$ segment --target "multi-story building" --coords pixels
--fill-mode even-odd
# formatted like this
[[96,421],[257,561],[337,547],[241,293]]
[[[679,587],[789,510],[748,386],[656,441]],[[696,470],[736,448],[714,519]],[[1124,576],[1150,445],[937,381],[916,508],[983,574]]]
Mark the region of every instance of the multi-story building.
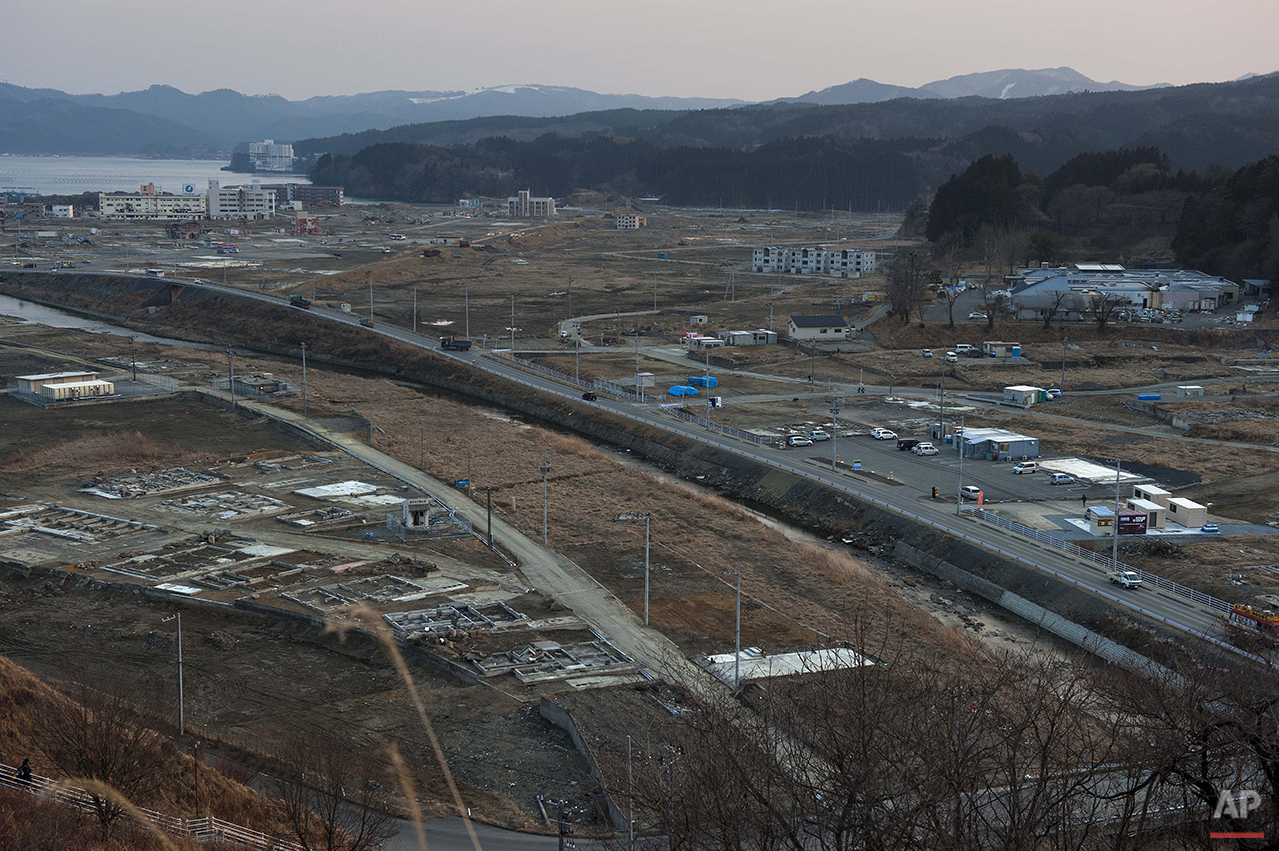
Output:
[[171,220],[204,219],[207,213],[207,200],[204,194],[178,195],[145,191],[148,187],[143,187],[144,191],[138,193],[98,193],[98,216],[107,220]]
[[754,249],[752,267],[755,272],[780,272],[790,274],[810,274],[846,278],[857,278],[876,270],[876,252],[856,249],[844,249],[833,251],[815,248],[804,248],[796,249],[771,246]]
[[520,190],[516,196],[507,198],[507,215],[513,217],[548,217],[556,215],[555,199],[551,197],[531,197],[531,190]]
[[243,185],[222,187],[216,179],[211,179],[209,183],[208,200],[208,217],[212,219],[236,219],[259,220],[271,218],[276,215],[276,191],[262,187],[260,181],[255,179],[250,186]]
[[624,212],[616,214],[616,229],[640,229],[646,226],[646,218],[637,213]]
[[332,206],[342,206],[344,202],[344,188],[339,186],[320,186],[296,183],[284,183],[280,184],[262,184],[262,190],[275,190],[277,210],[293,202],[299,202],[305,207]]
[[255,169],[266,171],[291,171],[294,159],[292,144],[276,144],[271,138],[260,142],[249,142],[249,155]]

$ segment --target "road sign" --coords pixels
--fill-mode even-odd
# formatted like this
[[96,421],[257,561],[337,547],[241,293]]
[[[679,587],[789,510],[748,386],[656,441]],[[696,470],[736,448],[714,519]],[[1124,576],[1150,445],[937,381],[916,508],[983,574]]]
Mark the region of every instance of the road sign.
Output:
[[460,488],[467,488],[470,484],[469,479],[459,479],[455,481],[455,487]]

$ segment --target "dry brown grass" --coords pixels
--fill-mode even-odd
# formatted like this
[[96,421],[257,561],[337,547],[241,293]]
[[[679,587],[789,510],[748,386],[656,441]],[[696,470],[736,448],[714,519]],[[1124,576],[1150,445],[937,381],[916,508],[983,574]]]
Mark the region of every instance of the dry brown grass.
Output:
[[62,441],[50,447],[16,453],[0,462],[0,471],[12,473],[52,470],[75,470],[79,472],[90,470],[114,471],[136,466],[185,464],[206,462],[212,458],[205,453],[183,447],[159,444],[135,430],[131,433],[120,433],[93,435]]

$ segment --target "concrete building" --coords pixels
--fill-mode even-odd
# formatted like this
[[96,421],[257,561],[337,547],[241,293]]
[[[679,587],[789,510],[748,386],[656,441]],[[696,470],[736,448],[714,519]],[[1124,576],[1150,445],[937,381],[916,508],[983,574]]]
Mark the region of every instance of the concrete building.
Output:
[[190,240],[199,239],[203,233],[200,223],[195,221],[186,220],[171,223],[165,226],[166,234],[170,239],[181,240]]
[[1038,458],[1040,454],[1040,447],[1038,439],[1001,428],[966,428],[960,438],[957,444],[966,457],[981,458],[988,460],[1025,460]]
[[527,218],[532,217],[550,217],[556,215],[555,199],[551,197],[531,197],[531,190],[520,190],[516,196],[507,198],[507,215],[513,217]]
[[207,214],[207,198],[204,194],[188,195],[177,195],[141,192],[137,193],[98,193],[99,217],[106,220],[177,220],[204,219]]
[[1003,390],[1003,403],[1027,408],[1039,402],[1046,400],[1047,395],[1045,389],[1026,385],[1006,386]]
[[297,183],[283,183],[279,184],[262,184],[262,190],[275,190],[277,208],[281,208],[298,201],[305,208],[332,206],[342,206],[344,202],[344,188],[339,186],[321,186]]
[[218,180],[212,178],[209,182],[208,201],[208,218],[213,219],[236,220],[240,219],[259,220],[273,218],[276,214],[276,194],[274,190],[263,188],[260,181],[255,179],[250,186],[241,185],[221,186]]
[[249,156],[255,169],[263,171],[288,172],[292,170],[294,155],[292,145],[283,143],[277,144],[271,138],[262,141],[249,143]]
[[1174,521],[1187,528],[1196,529],[1207,523],[1207,511],[1206,507],[1191,500],[1183,498],[1174,497],[1168,500],[1168,519]]
[[1147,529],[1165,529],[1167,514],[1167,508],[1151,501],[1135,497],[1126,500],[1126,507],[1130,510],[1144,512],[1147,517]]
[[1104,297],[1132,307],[1171,310],[1212,310],[1238,301],[1241,288],[1234,282],[1198,271],[1169,269],[1131,270],[1117,264],[1078,264],[1072,267],[1040,267],[1022,268],[1009,278],[1014,310],[1018,319],[1041,319],[1050,311],[1057,320],[1079,319],[1085,315],[1092,301]]
[[770,246],[753,249],[752,268],[754,272],[781,272],[789,274],[810,274],[846,278],[856,278],[874,271],[876,267],[876,256],[874,252],[855,249],[846,249],[831,251],[815,248],[796,249]]
[[788,335],[790,339],[806,342],[820,342],[844,340],[851,338],[851,329],[846,320],[839,314],[800,316],[791,316]]
[[624,229],[637,230],[646,226],[646,218],[637,213],[623,212],[616,215],[615,223],[616,229]]
[[320,221],[318,217],[300,212],[295,213],[296,220],[295,235],[299,236],[308,235],[316,235],[320,233]]
[[51,216],[55,218],[62,218],[69,219],[74,218],[75,211],[73,205],[52,205],[50,212]]

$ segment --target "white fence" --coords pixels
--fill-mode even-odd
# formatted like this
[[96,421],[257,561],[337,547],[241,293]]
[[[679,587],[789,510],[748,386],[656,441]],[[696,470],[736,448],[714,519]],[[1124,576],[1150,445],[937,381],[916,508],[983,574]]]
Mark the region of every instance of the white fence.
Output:
[[[137,807],[142,816],[166,834],[174,836],[192,838],[200,842],[232,843],[250,849],[261,849],[265,851],[304,851],[299,845],[210,816],[196,819],[186,819],[144,808]],[[94,796],[83,789],[62,784],[50,778],[33,774],[30,783],[18,780],[15,767],[0,764],[0,786],[29,793],[41,800],[90,812],[95,811]],[[122,818],[132,819],[127,813]]]

